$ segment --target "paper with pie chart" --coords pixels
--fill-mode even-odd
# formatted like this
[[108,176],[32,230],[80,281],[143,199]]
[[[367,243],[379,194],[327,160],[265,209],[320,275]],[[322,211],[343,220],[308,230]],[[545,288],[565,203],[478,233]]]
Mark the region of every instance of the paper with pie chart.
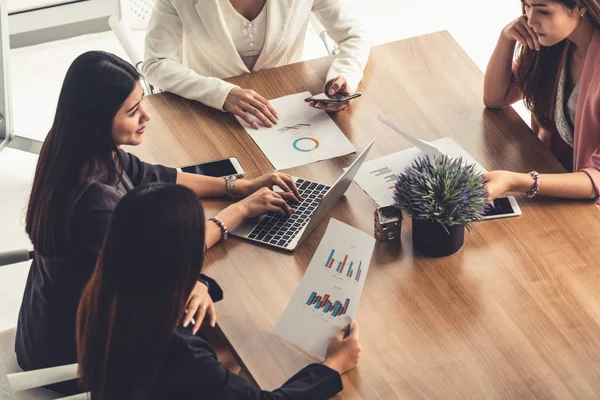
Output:
[[288,306],[272,331],[282,338],[325,358],[327,346],[338,331],[352,322],[357,312],[359,302],[367,275],[375,241],[373,236],[331,218],[326,232]]
[[244,121],[238,117],[236,117],[261,150],[269,160],[275,169],[280,170],[294,167],[349,154],[356,152],[355,148],[326,112],[308,106],[304,99],[312,95],[308,91],[271,100],[270,102],[277,112],[279,116],[278,124],[271,128],[262,126],[257,130],[251,127]]

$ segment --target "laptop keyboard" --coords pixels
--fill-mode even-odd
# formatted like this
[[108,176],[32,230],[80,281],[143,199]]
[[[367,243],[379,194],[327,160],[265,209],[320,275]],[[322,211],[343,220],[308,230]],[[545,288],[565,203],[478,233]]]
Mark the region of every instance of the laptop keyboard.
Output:
[[288,201],[288,203],[295,211],[290,217],[271,212],[266,214],[266,216],[253,230],[248,237],[257,241],[283,247],[287,246],[304,226],[306,225],[320,201],[330,188],[329,186],[306,180],[299,179],[295,182],[301,196],[300,202]]

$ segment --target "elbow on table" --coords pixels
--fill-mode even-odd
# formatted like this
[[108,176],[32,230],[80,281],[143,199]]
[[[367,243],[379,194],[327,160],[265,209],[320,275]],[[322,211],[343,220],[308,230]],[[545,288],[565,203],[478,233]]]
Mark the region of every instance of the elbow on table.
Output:
[[501,109],[507,107],[507,104],[504,98],[499,98],[492,96],[486,95],[484,92],[483,99],[483,103],[486,108],[495,109]]

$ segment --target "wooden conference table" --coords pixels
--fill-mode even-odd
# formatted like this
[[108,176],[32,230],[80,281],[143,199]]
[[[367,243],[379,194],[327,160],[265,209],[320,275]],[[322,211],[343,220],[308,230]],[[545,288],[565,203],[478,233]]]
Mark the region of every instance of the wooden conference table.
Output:
[[[523,213],[522,217],[478,223],[458,254],[439,259],[427,258],[412,249],[410,217],[404,219],[400,244],[377,243],[357,315],[363,349],[359,366],[343,377],[344,390],[339,397],[357,399],[399,398],[404,399],[599,398],[600,390],[600,213],[592,203],[543,199],[516,195]],[[428,141],[451,136],[488,170],[507,169],[518,171],[563,172],[562,168],[513,110],[485,111],[482,102],[483,74],[446,31],[374,47],[359,90],[364,94],[348,111],[331,116],[360,152],[373,138],[377,138],[368,160],[412,146],[376,120],[379,113],[386,116],[411,133]],[[225,299],[217,305],[219,325],[251,375],[263,389],[274,389],[313,359],[270,333],[295,291],[328,224],[328,216],[293,255],[233,238],[212,248],[207,256],[204,272],[218,280],[225,291]],[[146,161],[178,166],[232,156],[237,157],[250,178],[271,170],[270,163],[233,117],[165,92],[146,99],[153,118],[143,145],[131,150]],[[233,78],[229,81],[272,98],[304,91],[320,94],[331,58],[324,58]],[[354,183],[329,216],[372,234],[375,202]],[[351,155],[287,170],[290,174],[331,184],[357,155]],[[209,217],[227,205],[224,200],[204,201]]]

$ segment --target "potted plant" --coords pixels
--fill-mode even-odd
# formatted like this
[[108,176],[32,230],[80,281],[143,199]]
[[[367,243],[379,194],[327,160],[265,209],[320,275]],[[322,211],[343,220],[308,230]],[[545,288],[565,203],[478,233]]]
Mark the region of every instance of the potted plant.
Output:
[[413,246],[423,254],[437,257],[453,254],[461,248],[464,242],[464,229],[471,231],[472,222],[481,220],[486,204],[486,191],[484,177],[475,170],[475,166],[466,164],[461,157],[457,158],[442,155],[432,158],[428,157],[416,159],[399,177],[394,190],[394,199],[396,207],[407,211],[412,217]]

